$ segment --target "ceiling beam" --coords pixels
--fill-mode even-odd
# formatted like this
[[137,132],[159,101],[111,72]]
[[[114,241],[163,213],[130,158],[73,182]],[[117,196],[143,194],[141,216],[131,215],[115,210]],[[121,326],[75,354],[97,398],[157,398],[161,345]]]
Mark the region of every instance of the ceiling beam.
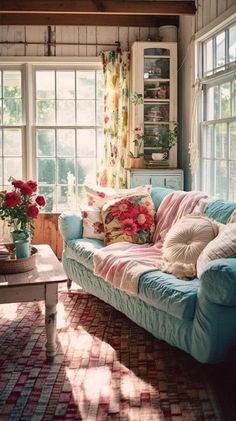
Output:
[[12,13],[4,14],[0,13],[0,25],[63,25],[67,26],[71,25],[75,26],[79,25],[80,26],[84,25],[89,26],[118,26],[151,27],[158,27],[164,25],[173,25],[178,26],[178,16],[147,16],[107,15],[90,15],[50,14],[46,13],[36,14],[29,14],[25,13],[19,14]]
[[0,5],[0,12],[4,14],[12,12],[19,14],[26,13],[49,13],[58,14],[81,15],[99,14],[106,15],[152,15],[192,15],[196,13],[195,1],[188,0],[180,1],[144,1],[130,0],[132,1],[116,0],[113,1],[109,0],[50,0],[1,0]]

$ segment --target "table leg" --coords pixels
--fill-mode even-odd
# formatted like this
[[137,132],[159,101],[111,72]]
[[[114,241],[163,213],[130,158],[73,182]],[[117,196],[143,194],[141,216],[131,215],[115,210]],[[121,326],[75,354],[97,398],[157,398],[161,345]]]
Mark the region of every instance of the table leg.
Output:
[[46,355],[49,359],[55,356],[57,351],[57,345],[56,341],[57,335],[56,327],[57,317],[57,304],[58,298],[57,294],[58,284],[47,284],[45,294],[45,305],[46,309],[45,314],[45,320],[46,336],[47,340],[46,345]]

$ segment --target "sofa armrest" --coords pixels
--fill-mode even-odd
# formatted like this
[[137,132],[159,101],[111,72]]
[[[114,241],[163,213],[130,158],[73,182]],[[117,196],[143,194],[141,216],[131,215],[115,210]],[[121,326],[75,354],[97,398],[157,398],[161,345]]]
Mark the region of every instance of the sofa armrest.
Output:
[[59,222],[59,229],[64,241],[69,240],[77,239],[82,237],[83,229],[83,223],[82,219],[81,214],[80,212],[63,212],[59,217],[58,224]]
[[236,306],[236,258],[221,258],[210,262],[202,273],[199,279],[200,281],[200,288],[199,293],[207,297],[209,301],[218,304],[226,306]]

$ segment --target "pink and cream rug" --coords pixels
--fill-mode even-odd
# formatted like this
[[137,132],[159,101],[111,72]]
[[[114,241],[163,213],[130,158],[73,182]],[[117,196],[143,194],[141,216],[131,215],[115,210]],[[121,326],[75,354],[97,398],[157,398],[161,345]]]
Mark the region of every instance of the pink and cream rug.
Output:
[[44,302],[0,305],[0,420],[20,421],[59,420],[92,420],[157,421],[161,420],[182,421],[222,420],[217,402],[204,374],[204,366],[194,360],[184,353],[155,338],[108,305],[87,293],[74,291],[69,293],[61,292],[59,297],[58,314],[58,332],[59,346],[58,353],[53,362],[45,361]]

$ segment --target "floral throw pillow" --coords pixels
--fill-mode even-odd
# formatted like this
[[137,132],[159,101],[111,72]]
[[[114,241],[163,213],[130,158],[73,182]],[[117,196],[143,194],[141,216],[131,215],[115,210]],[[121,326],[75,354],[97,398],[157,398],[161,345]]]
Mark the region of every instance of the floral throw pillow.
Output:
[[116,189],[98,186],[93,186],[84,185],[85,189],[87,198],[87,204],[90,206],[100,207],[101,208],[106,202],[111,200],[114,199],[123,197],[128,195],[141,194],[145,194],[150,193],[152,187],[151,185],[139,186],[135,188],[129,189]]
[[91,238],[95,239],[104,240],[104,227],[102,222],[101,213],[101,209],[96,207],[88,206],[85,206],[81,207],[81,213],[83,221],[83,238]]
[[104,238],[105,245],[123,241],[139,244],[147,243],[151,242],[155,226],[154,222],[155,208],[151,196],[149,195],[133,195],[107,202],[102,209],[102,219],[104,224],[104,228],[105,240]]

